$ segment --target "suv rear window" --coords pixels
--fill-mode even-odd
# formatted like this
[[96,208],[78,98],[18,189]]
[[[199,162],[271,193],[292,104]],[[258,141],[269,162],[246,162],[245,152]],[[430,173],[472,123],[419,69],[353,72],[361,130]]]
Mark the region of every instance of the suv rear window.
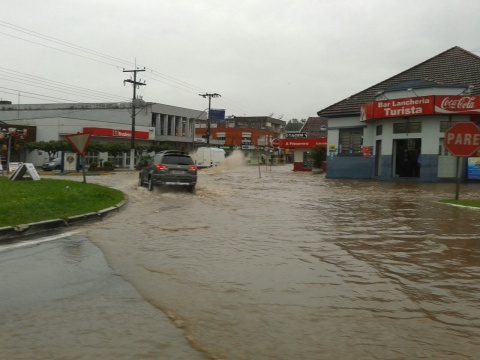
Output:
[[194,165],[193,161],[190,156],[174,155],[170,155],[166,154],[168,155],[164,155],[162,162],[166,164],[189,165]]

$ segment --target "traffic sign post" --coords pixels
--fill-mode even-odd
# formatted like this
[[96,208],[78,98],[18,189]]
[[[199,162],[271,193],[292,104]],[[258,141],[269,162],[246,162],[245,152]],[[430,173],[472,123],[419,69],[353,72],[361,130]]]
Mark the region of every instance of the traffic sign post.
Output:
[[280,139],[276,138],[274,138],[273,140],[272,138],[271,145],[276,148],[280,147],[281,143]]
[[91,134],[87,133],[82,133],[78,134],[66,135],[66,139],[80,156],[81,158],[82,166],[83,182],[86,183],[84,156],[90,140],[91,136]]
[[444,143],[446,148],[452,155],[468,157],[477,152],[480,148],[480,129],[474,122],[459,122],[450,127],[445,133]]
[[457,156],[457,170],[456,189],[455,200],[459,200],[459,193],[460,183],[463,166],[463,158],[471,156],[480,150],[480,129],[474,122],[457,122],[445,131],[444,144],[447,149],[453,156]]

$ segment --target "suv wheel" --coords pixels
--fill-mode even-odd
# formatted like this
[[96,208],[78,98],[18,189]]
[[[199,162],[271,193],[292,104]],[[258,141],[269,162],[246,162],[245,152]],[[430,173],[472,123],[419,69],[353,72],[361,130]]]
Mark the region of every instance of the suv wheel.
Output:
[[154,187],[153,183],[151,178],[149,178],[148,183],[148,189],[149,191],[153,191]]
[[195,185],[192,185],[188,187],[188,192],[194,194],[195,192]]
[[142,178],[143,177],[139,176],[138,186],[141,187],[143,187],[143,183]]

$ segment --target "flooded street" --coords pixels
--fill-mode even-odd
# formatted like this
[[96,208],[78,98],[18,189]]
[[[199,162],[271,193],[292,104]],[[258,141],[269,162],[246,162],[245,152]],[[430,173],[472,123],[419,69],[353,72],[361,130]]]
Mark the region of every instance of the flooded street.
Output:
[[[396,184],[365,181],[325,180],[323,176],[294,172],[288,167],[261,168],[261,179],[257,167],[240,167],[231,158],[232,166],[201,171],[196,197],[183,192],[149,192],[137,186],[134,179],[126,188],[130,196],[129,208],[107,221],[93,225],[88,232],[90,238],[103,249],[109,262],[153,304],[166,313],[183,328],[192,345],[213,358],[242,359],[326,359],[474,358],[480,349],[480,210],[441,205],[435,200],[454,197],[454,184]],[[478,196],[478,185],[464,185],[461,191],[462,198]]]
[[[167,316],[182,331],[190,346],[210,359],[475,359],[480,352],[480,210],[440,204],[437,199],[454,198],[455,184],[390,183],[350,180],[329,180],[320,175],[292,172],[289,165],[269,168],[261,167],[261,178],[257,166],[240,166],[233,156],[220,168],[201,170],[195,196],[185,192],[156,190],[152,193],[138,187],[136,172],[88,178],[88,182],[102,183],[125,191],[131,198],[126,208],[116,215],[85,227],[83,234],[102,250],[110,266],[136,289],[152,305]],[[479,199],[480,187],[475,184],[463,184],[460,198]],[[137,337],[146,331],[138,322],[134,313],[128,313],[125,324],[133,324],[128,330]]]

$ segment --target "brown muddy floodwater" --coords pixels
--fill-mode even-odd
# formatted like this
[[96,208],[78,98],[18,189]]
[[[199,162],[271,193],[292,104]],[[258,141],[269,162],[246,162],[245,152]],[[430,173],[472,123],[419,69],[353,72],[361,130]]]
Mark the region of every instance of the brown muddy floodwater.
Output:
[[[109,184],[126,192],[131,199],[125,210],[103,221],[88,226],[86,234],[103,252],[110,265],[142,294],[145,299],[167,315],[183,332],[190,345],[212,359],[480,359],[480,210],[441,204],[436,200],[454,197],[455,184],[394,183],[350,180],[329,180],[320,175],[291,172],[291,165],[268,168],[252,166],[240,166],[235,153],[222,167],[200,171],[196,195],[185,192],[156,190],[152,193],[138,186],[135,172],[87,179],[88,181]],[[460,198],[480,199],[480,184],[462,184]],[[142,327],[136,326],[129,331],[142,334]]]

